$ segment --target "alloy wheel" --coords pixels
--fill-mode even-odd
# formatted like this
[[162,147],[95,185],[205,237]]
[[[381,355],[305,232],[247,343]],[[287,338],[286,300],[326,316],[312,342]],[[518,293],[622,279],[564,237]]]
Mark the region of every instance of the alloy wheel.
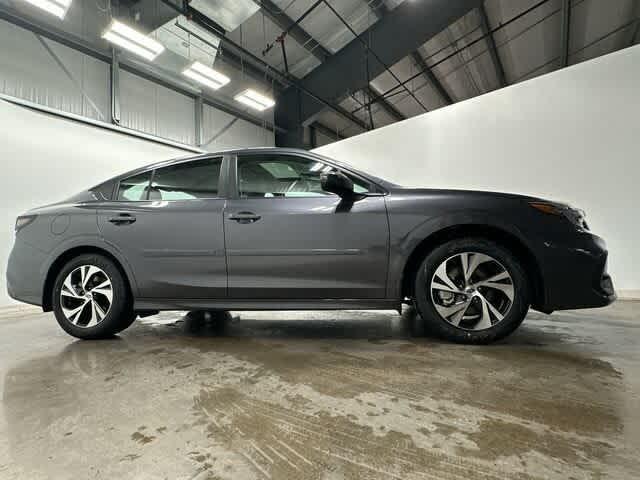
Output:
[[76,268],[69,273],[63,282],[60,293],[60,307],[66,319],[75,326],[86,328],[94,327],[104,320],[110,310],[113,299],[113,286],[110,278],[102,269],[93,265],[83,265]]
[[446,321],[456,327],[466,330],[476,331],[488,329],[501,322],[508,313],[512,305],[514,297],[514,285],[511,276],[505,267],[490,255],[474,252],[464,252],[449,257],[440,264],[431,278],[430,291],[433,304],[439,315]]

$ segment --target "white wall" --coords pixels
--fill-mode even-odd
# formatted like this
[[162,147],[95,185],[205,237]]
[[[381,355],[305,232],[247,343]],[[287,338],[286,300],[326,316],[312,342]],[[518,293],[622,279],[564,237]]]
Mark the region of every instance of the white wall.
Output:
[[640,45],[534,79],[317,149],[319,153],[341,160],[402,185],[503,191],[529,194],[569,202],[586,210],[592,230],[606,239],[610,252],[609,268],[620,296],[640,297],[640,187]]
[[156,161],[188,154],[185,150],[171,147],[37,112],[0,100],[0,176],[2,188],[0,188],[0,306],[12,303],[6,293],[5,275],[7,258],[14,239],[13,229],[17,215],[30,208],[61,200],[122,172]]

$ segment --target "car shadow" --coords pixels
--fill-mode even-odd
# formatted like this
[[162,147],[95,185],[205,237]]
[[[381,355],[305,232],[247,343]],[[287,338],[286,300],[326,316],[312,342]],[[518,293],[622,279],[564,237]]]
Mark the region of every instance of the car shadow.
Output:
[[[132,340],[139,336],[152,333],[156,335],[196,338],[315,339],[362,339],[372,341],[388,339],[401,339],[419,343],[440,344],[452,344],[439,338],[429,329],[428,325],[412,306],[404,306],[401,315],[394,311],[279,311],[263,312],[243,311],[221,312],[164,312],[154,316],[137,320],[129,330],[121,333],[120,337]],[[480,348],[498,348],[502,346],[545,347],[561,346],[577,339],[573,329],[553,325],[548,316],[535,312],[530,312],[523,325],[506,338]]]
[[126,337],[150,326],[156,330],[192,337],[246,337],[261,338],[356,339],[423,338],[428,335],[423,319],[417,314],[414,308],[405,307],[401,314],[389,311],[362,311],[267,312],[194,312],[178,315],[166,313],[144,319],[139,319],[132,331],[121,333]]

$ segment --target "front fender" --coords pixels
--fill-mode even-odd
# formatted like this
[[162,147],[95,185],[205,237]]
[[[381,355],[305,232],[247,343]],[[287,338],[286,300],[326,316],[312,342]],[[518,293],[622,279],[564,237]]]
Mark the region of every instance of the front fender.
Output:
[[489,228],[502,231],[516,238],[530,250],[524,234],[516,225],[506,222],[496,215],[486,210],[467,210],[451,211],[444,214],[430,217],[421,221],[411,223],[401,218],[391,219],[391,235],[387,289],[388,298],[400,298],[402,290],[403,273],[412,254],[422,243],[452,227],[474,227]]

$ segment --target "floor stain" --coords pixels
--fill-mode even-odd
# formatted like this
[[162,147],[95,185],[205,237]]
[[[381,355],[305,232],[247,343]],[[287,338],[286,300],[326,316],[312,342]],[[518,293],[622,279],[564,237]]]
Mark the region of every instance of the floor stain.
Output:
[[131,435],[131,439],[139,443],[144,445],[152,442],[157,438],[154,436],[149,436],[144,434],[140,432],[135,432]]

